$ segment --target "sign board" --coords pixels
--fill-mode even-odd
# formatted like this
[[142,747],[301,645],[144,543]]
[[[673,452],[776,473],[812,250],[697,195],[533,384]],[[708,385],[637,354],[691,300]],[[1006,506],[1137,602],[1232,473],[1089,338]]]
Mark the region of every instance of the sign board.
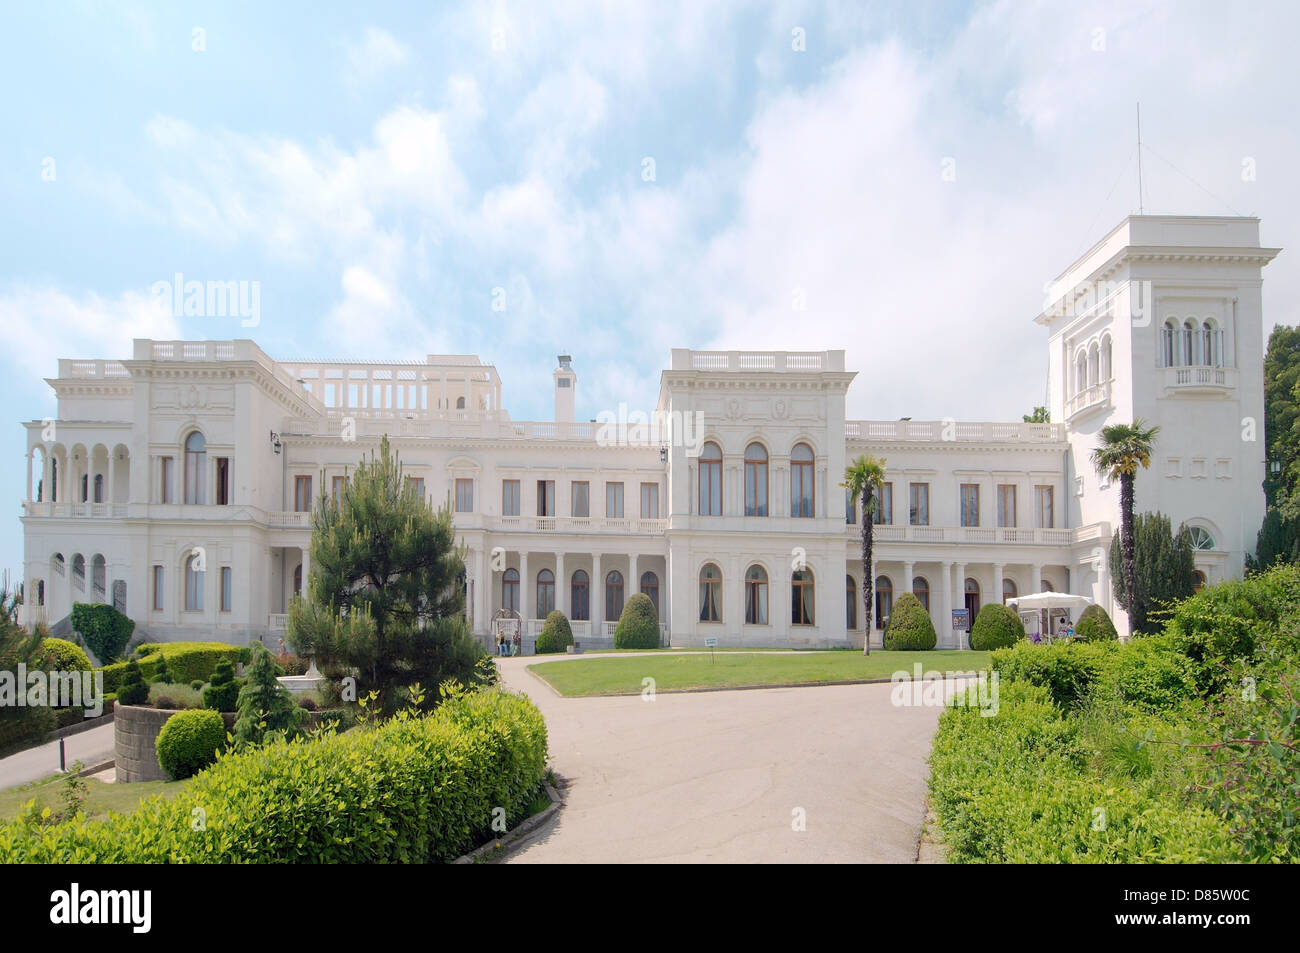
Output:
[[704,643],[706,648],[715,648],[717,644],[717,638],[706,638]]
[[969,630],[969,610],[965,608],[952,610],[952,628],[956,631],[965,631]]

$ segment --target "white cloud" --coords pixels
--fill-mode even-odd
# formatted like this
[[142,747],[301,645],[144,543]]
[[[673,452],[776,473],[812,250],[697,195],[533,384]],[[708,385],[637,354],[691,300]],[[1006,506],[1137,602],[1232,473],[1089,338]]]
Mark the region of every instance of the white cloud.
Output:
[[355,83],[368,83],[374,81],[386,73],[405,65],[409,58],[409,50],[390,33],[379,28],[369,27],[361,41],[346,43],[346,53],[348,64],[348,77]]

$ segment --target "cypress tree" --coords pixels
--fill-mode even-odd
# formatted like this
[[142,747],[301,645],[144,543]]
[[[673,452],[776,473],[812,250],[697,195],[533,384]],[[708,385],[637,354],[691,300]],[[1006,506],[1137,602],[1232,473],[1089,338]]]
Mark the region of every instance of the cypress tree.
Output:
[[[1133,634],[1149,634],[1159,630],[1163,623],[1161,610],[1168,604],[1193,594],[1196,585],[1194,553],[1189,530],[1182,526],[1175,535],[1168,517],[1160,513],[1146,513],[1135,516],[1133,529],[1136,599],[1130,600],[1123,573],[1112,573],[1114,595],[1119,605],[1128,611]],[[1112,566],[1120,565],[1121,559],[1120,539],[1118,535],[1112,538],[1110,557]]]

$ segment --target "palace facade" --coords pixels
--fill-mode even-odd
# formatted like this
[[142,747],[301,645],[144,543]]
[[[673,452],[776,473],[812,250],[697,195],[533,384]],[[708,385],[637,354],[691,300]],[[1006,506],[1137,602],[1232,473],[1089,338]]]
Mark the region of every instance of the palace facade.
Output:
[[[575,421],[576,372],[568,355],[556,362],[554,421],[516,421],[505,411],[498,368],[466,354],[377,363],[275,360],[250,341],[135,341],[129,359],[59,360],[56,419],[27,422],[28,488],[24,508],[26,619],[64,628],[73,602],[114,602],[151,639],[279,640],[290,601],[310,571],[310,511],[317,494],[338,492],[348,472],[388,434],[409,477],[434,504],[449,502],[466,551],[467,610],[475,632],[487,639],[498,618],[519,618],[530,637],[550,609],[563,609],[585,647],[609,645],[623,602],[643,591],[657,604],[666,645],[859,646],[869,634],[877,646],[895,596],[910,589],[932,613],[941,646],[958,646],[950,611],[1045,589],[1087,594],[1126,624],[1112,597],[1108,549],[1118,525],[1119,493],[1089,462],[1104,425],[1140,418],[1161,428],[1151,466],[1137,480],[1137,511],[1158,509],[1192,528],[1198,571],[1207,582],[1240,575],[1264,513],[1262,269],[1279,251],[1260,246],[1257,218],[1128,217],[1050,284],[1048,305],[1034,320],[1047,331],[1051,423],[846,420],[846,396],[855,379],[841,352],[672,351],[651,416],[671,429],[642,427],[637,419]],[[875,612],[862,612],[859,523],[840,486],[846,464],[861,453],[885,458],[887,478],[875,538]]]

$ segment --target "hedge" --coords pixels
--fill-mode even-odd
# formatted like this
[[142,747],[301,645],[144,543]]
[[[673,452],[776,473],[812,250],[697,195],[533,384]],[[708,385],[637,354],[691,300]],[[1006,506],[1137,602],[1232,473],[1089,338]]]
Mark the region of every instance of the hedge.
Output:
[[[203,642],[154,643],[144,644],[137,648],[138,661],[142,675],[147,682],[157,675],[159,654],[166,656],[166,664],[172,681],[187,684],[198,679],[208,682],[220,661],[238,662],[247,658],[247,648],[215,641]],[[127,662],[104,666],[104,691],[117,691]]]
[[1026,639],[1024,625],[1017,612],[1004,604],[998,603],[990,603],[983,606],[977,615],[970,633],[970,647],[974,650],[989,650],[1010,647]]
[[615,630],[614,640],[616,649],[657,649],[660,645],[660,633],[657,614],[649,597],[643,593],[636,593],[627,600]]
[[55,709],[45,706],[25,707],[0,707],[0,753],[26,746],[40,739],[58,727],[58,716]]
[[884,635],[884,648],[888,650],[913,650],[926,651],[934,649],[937,643],[936,631],[927,611],[912,592],[903,592],[895,602],[887,623]]
[[46,657],[46,671],[70,672],[77,671],[88,671],[92,669],[92,665],[84,650],[73,642],[57,638],[48,637],[42,640],[40,648]]
[[1086,752],[1077,737],[1077,728],[1052,701],[1048,687],[1021,682],[1001,682],[997,717],[983,717],[976,708],[953,708],[943,713],[930,758],[932,801],[952,863],[1221,863],[1241,860],[1226,824],[1208,811],[1087,774]]
[[112,605],[101,603],[90,604],[74,603],[70,620],[71,626],[82,638],[101,663],[109,663],[118,658],[129,642],[135,626],[134,621],[116,610]]
[[574,641],[569,621],[562,611],[554,610],[547,615],[545,623],[537,639],[535,650],[537,654],[546,654],[564,652],[567,646],[573,645]]
[[1094,604],[1085,608],[1076,625],[1074,638],[1083,641],[1112,641],[1118,639],[1118,634],[1113,622],[1105,610],[1100,605]]
[[410,863],[450,861],[493,836],[494,808],[503,808],[508,825],[522,819],[544,779],[547,750],[546,726],[540,712],[524,697],[491,690],[449,699],[428,716],[399,716],[376,728],[361,728],[342,734],[272,744],[221,757],[174,798],[150,797],[132,813],[99,820],[74,820],[44,828],[18,820],[0,825],[0,863]]
[[1047,688],[1054,703],[1064,708],[1072,706],[1086,695],[1112,657],[1120,648],[1119,643],[1093,643],[1069,641],[1040,644],[1023,641],[1011,647],[995,650],[991,657],[992,668],[999,673],[1001,679],[1024,681]]
[[176,781],[192,776],[215,761],[218,753],[226,746],[226,726],[219,712],[202,709],[178,712],[166,721],[159,733],[155,743],[159,764]]

